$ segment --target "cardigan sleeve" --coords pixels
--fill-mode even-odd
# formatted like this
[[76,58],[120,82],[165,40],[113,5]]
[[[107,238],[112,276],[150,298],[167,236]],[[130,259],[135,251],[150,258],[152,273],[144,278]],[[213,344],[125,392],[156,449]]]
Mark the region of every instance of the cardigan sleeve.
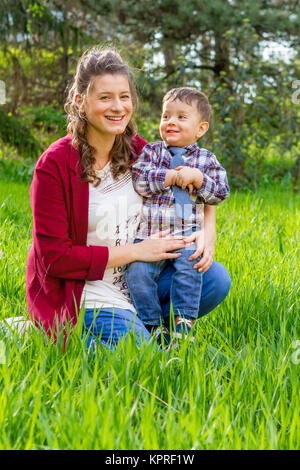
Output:
[[109,257],[109,248],[102,246],[89,246],[73,244],[70,234],[70,219],[66,202],[62,174],[57,155],[54,159],[51,155],[43,156],[38,162],[35,170],[30,192],[31,203],[33,214],[33,238],[38,260],[43,266],[47,274],[56,277],[66,279],[93,280],[102,280]]
[[141,153],[145,145],[147,145],[147,141],[145,140],[137,134],[136,133],[131,142],[132,156],[131,163],[133,164],[137,159]]

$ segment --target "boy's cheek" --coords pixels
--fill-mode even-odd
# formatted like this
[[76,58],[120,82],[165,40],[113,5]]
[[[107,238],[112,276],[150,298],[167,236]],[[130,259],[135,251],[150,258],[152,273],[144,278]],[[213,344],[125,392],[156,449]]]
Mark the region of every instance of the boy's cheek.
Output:
[[164,139],[165,135],[165,127],[163,123],[161,123],[160,126],[160,134],[163,139]]

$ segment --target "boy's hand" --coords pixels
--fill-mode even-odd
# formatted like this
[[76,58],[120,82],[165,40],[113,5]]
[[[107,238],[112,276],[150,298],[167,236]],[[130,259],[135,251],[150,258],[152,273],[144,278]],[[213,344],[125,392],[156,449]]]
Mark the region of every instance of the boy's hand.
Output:
[[171,169],[166,171],[166,175],[165,179],[164,186],[165,187],[171,186],[176,184],[177,174],[177,170],[173,169]]
[[189,192],[191,195],[193,191],[193,188],[200,189],[202,185],[203,179],[203,173],[199,170],[198,169],[185,166],[175,168],[177,172],[176,185],[180,186],[184,191],[188,186]]

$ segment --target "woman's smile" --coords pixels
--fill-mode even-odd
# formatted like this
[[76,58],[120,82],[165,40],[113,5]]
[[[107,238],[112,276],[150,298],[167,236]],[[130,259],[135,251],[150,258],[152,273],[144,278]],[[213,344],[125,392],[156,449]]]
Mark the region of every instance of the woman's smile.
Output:
[[97,132],[97,135],[107,138],[109,136],[113,137],[124,132],[132,116],[133,107],[130,88],[127,76],[120,74],[107,74],[96,77],[84,104],[84,109],[88,123],[89,132]]
[[112,121],[119,122],[125,117],[123,116],[105,116],[108,120]]

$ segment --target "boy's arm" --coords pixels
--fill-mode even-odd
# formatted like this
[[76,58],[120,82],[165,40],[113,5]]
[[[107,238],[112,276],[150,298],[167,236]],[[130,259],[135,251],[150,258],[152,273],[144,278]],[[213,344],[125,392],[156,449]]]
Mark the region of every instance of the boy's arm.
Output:
[[159,148],[152,144],[147,144],[144,148],[136,163],[132,167],[132,179],[135,190],[143,197],[150,197],[154,194],[157,194],[168,191],[168,187],[165,186],[166,176],[170,174],[170,170],[160,167],[159,154]]
[[[204,204],[217,205],[228,197],[230,193],[230,190],[228,185],[227,176],[225,169],[221,166],[214,154],[206,150],[207,153],[206,160],[203,172],[201,170],[203,177],[201,187],[199,189],[195,189],[194,192],[201,199]],[[199,175],[199,182],[202,176]]]

